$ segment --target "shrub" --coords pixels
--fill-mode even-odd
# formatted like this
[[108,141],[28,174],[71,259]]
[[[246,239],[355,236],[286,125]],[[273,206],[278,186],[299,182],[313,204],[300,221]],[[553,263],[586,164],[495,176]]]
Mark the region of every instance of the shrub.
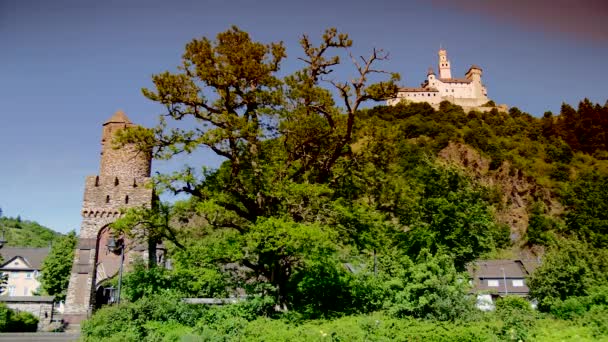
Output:
[[529,332],[533,326],[535,321],[535,314],[528,301],[521,297],[515,296],[508,296],[496,302],[496,313],[503,323],[500,335],[508,340],[512,340],[516,341],[528,339]]
[[206,306],[183,303],[179,295],[171,293],[164,293],[157,295],[144,297],[133,303],[124,303],[114,306],[107,306],[100,309],[88,320],[82,323],[82,336],[85,341],[96,341],[120,337],[127,341],[139,341],[150,333],[145,327],[150,327],[153,331],[155,326],[146,326],[151,321],[170,322],[187,326],[194,326],[208,309]]
[[443,321],[450,321],[468,317],[473,309],[473,299],[466,296],[467,288],[464,281],[465,277],[456,271],[452,258],[445,255],[432,256],[424,252],[417,264],[407,270],[402,280],[402,288],[397,291],[393,302],[390,306],[390,312],[397,317],[411,316],[421,318],[433,319]]
[[589,305],[589,298],[583,297],[572,297],[563,301],[557,300],[551,305],[550,312],[552,314],[556,317],[562,319],[569,320],[583,315],[587,312]]
[[16,312],[13,310],[8,308],[4,303],[0,303],[0,332],[36,332],[38,324],[38,320],[35,316],[28,312]]

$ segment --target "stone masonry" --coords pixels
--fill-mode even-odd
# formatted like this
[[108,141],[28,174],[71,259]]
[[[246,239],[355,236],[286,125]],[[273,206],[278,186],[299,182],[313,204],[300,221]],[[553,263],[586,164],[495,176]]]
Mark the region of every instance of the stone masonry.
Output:
[[[114,133],[125,128],[134,126],[123,112],[119,111],[103,124],[101,161],[99,175],[86,177],[82,213],[82,222],[67,293],[64,321],[69,324],[77,324],[90,315],[95,304],[96,290],[103,281],[113,276],[118,272],[121,256],[108,250],[106,246],[111,234],[108,225],[120,217],[122,208],[135,207],[150,207],[154,198],[153,190],[150,186],[151,154],[140,151],[129,145],[117,148],[113,144]],[[131,248],[127,241],[125,261],[133,259],[135,254],[141,254],[141,249]]]

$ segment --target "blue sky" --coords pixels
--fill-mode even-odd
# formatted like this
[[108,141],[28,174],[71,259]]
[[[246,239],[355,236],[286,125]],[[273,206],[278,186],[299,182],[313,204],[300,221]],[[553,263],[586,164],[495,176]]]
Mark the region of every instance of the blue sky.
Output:
[[[448,49],[454,77],[461,77],[471,64],[480,65],[484,71],[483,78],[491,98],[539,116],[546,110],[558,111],[562,101],[576,105],[584,97],[603,104],[608,98],[608,23],[608,6],[596,0],[574,2],[562,0],[528,2],[521,0],[503,2],[491,0],[371,1],[174,1],[36,1],[0,0],[0,205],[6,216],[18,216],[37,221],[58,231],[78,230],[84,178],[97,173],[99,162],[101,124],[117,110],[122,108],[135,123],[153,126],[163,109],[141,96],[141,88],[151,86],[151,75],[174,68],[179,64],[184,45],[194,37],[212,37],[234,24],[249,32],[255,40],[266,42],[283,40],[287,46],[288,60],[282,65],[285,73],[300,68],[298,38],[305,32],[315,39],[326,27],[335,27],[351,35],[356,51],[366,52],[375,47],[389,51],[391,59],[384,64],[384,69],[401,73],[403,85],[416,86],[425,79],[427,67],[436,65],[439,44]],[[204,152],[190,158],[169,163],[154,162],[155,171],[168,171],[184,163],[218,166],[219,158]]]

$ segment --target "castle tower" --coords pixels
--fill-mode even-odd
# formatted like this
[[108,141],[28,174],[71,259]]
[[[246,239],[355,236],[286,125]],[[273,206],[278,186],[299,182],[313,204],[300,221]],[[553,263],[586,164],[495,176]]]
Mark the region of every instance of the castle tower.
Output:
[[471,80],[472,96],[477,101],[477,105],[481,106],[482,105],[489,101],[486,89],[483,85],[481,79],[482,73],[482,69],[476,65],[472,65],[466,73],[465,78]]
[[[101,286],[103,282],[117,273],[120,265],[120,254],[110,251],[106,247],[111,234],[108,226],[120,216],[120,208],[151,206],[154,198],[153,190],[145,184],[150,182],[151,153],[140,151],[130,144],[119,148],[113,145],[115,134],[122,129],[134,126],[123,112],[119,111],[103,124],[101,143],[102,147],[100,169],[99,175],[86,177],[82,213],[82,222],[69,283],[64,320],[70,324],[77,324],[88,316],[96,304],[100,304],[103,295]],[[137,254],[145,254],[146,248],[132,246],[126,241],[125,262]]]
[[440,49],[438,53],[439,59],[439,75],[440,79],[451,79],[451,69],[450,62],[447,58],[447,51],[444,49]]

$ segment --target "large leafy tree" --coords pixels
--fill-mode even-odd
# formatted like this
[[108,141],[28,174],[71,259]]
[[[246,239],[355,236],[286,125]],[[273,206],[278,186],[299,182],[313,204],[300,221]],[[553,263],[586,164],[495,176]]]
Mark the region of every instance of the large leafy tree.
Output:
[[569,187],[566,193],[565,200],[568,210],[566,217],[566,227],[569,233],[596,246],[605,248],[608,244],[608,195],[605,190],[608,185],[608,176],[595,172],[583,175]]
[[546,311],[550,309],[551,305],[557,301],[564,300],[570,297],[589,295],[589,291],[594,287],[608,285],[608,253],[603,249],[598,249],[587,243],[573,239],[569,240],[562,239],[545,256],[542,265],[533,273],[528,282],[530,289],[530,296],[538,300],[540,309]]
[[69,280],[77,239],[75,232],[71,232],[58,240],[54,243],[49,254],[43,262],[42,269],[41,284],[42,290],[45,294],[52,295],[58,300],[64,300],[66,296]]
[[[353,41],[335,29],[326,30],[318,46],[305,34],[301,40],[304,68],[285,78],[279,76],[280,65],[286,55],[283,43],[264,44],[251,40],[249,34],[233,26],[212,41],[207,38],[197,39],[187,44],[178,73],[166,72],[152,77],[156,88],[142,90],[146,97],[165,106],[167,112],[162,115],[158,126],[150,130],[139,128],[127,130],[119,137],[119,143],[135,142],[145,149],[153,149],[156,158],[169,159],[178,154],[191,153],[200,148],[206,148],[226,159],[218,170],[188,168],[170,175],[158,176],[159,189],[191,195],[190,207],[205,223],[193,234],[239,248],[225,248],[211,259],[219,263],[236,263],[251,270],[255,276],[271,283],[276,288],[278,301],[285,305],[287,285],[291,276],[309,265],[311,257],[318,258],[331,254],[336,248],[337,233],[331,224],[341,216],[332,214],[334,170],[341,159],[349,155],[360,107],[366,102],[383,100],[395,94],[398,75],[390,74],[387,81],[373,83],[369,80],[376,74],[385,74],[375,66],[388,56],[382,51],[374,49],[369,56],[356,58],[349,53]],[[134,233],[142,230],[128,228],[139,225],[148,237],[158,236],[168,238],[181,247],[187,247],[179,235],[184,232],[171,227],[180,221],[155,213],[133,210],[114,226],[119,230]],[[348,82],[337,81],[332,74],[334,68],[339,66],[341,56],[349,56],[355,68],[355,76]],[[357,229],[346,231],[350,240],[367,241],[356,237]],[[349,227],[370,227],[350,222]]]

